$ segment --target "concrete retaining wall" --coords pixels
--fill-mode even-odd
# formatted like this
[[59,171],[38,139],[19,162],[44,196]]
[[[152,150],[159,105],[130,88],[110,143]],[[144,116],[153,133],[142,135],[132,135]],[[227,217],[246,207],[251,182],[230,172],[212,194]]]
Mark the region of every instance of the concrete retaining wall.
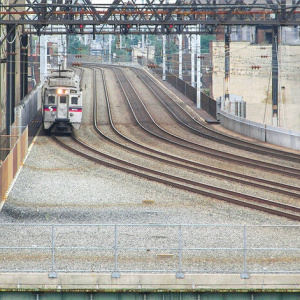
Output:
[[38,111],[41,107],[41,90],[42,84],[39,84],[28,94],[22,100],[15,108],[15,122],[14,126],[18,127],[21,133],[24,128],[31,122]]
[[270,143],[296,150],[300,150],[300,133],[295,131],[287,130],[282,128],[270,126],[271,125],[266,125],[266,142]]
[[288,130],[281,128],[268,125],[262,124],[255,122],[229,114],[224,111],[220,111],[219,115],[220,123],[225,127],[231,130],[249,137],[276,145],[281,146],[295,150],[300,150],[300,133],[294,131]]

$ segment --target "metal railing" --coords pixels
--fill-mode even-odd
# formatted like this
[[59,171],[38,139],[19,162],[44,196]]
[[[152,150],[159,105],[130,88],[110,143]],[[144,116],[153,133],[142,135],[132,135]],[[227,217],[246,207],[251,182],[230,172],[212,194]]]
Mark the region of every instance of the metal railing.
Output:
[[167,225],[155,224],[151,225],[139,224],[126,225],[121,224],[1,224],[0,245],[0,272],[49,272],[49,277],[54,277],[60,272],[110,272],[113,277],[119,277],[122,272],[147,273],[175,273],[178,278],[183,278],[185,273],[228,273],[241,274],[242,278],[248,278],[250,273],[300,273],[300,247],[299,232],[300,226],[256,226],[214,225]]
[[40,101],[41,95],[41,84],[39,84],[27,95],[22,100],[14,109],[14,116],[15,122],[10,126],[10,135],[0,135],[0,207],[0,211],[7,197],[7,192],[27,153],[28,143],[28,126],[39,110],[41,105]]
[[7,149],[7,154],[3,161],[0,161],[0,211],[7,197],[7,193],[11,184],[21,165],[27,153],[28,143],[28,128],[22,128],[23,132],[19,135],[20,128],[16,128],[12,127],[12,135],[0,136],[0,139],[3,138],[6,140],[4,144],[8,148],[0,148],[3,149]]

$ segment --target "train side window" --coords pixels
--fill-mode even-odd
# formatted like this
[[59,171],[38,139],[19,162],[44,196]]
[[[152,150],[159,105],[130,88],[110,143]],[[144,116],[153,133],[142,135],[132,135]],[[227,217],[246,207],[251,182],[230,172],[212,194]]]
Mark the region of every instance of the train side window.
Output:
[[60,103],[63,104],[67,103],[67,97],[65,96],[60,96]]
[[55,104],[55,96],[48,96],[48,104]]
[[71,104],[73,105],[77,105],[78,103],[78,98],[76,97],[71,97]]

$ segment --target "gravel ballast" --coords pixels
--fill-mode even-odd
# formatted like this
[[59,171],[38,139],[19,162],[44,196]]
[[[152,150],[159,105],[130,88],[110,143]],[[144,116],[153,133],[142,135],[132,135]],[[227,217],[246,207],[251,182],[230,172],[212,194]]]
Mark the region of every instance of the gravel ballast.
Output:
[[[184,233],[184,245],[196,248],[225,248],[236,247],[241,249],[234,252],[205,251],[205,258],[199,263],[199,252],[191,250],[184,258],[191,271],[211,272],[213,270],[223,272],[241,272],[243,267],[244,225],[249,226],[249,241],[249,245],[282,248],[300,248],[295,242],[297,238],[298,222],[234,205],[197,194],[190,193],[90,162],[63,149],[41,130],[32,147],[21,171],[12,188],[0,214],[0,223],[20,224],[19,230],[12,226],[5,226],[5,232],[0,239],[1,246],[8,240],[22,235],[22,230],[31,224],[54,224],[58,230],[62,230],[57,246],[73,245],[90,247],[97,246],[101,247],[108,241],[108,249],[114,246],[115,228],[110,226],[108,231],[103,231],[95,243],[95,226],[87,226],[84,230],[69,226],[58,226],[70,224],[103,224],[107,225],[122,224],[118,233],[118,247],[133,248],[125,253],[120,253],[120,269],[142,271],[148,267],[153,273],[157,265],[164,270],[173,270],[178,268],[178,224],[198,224],[205,225],[201,230],[194,228]],[[81,250],[74,250],[73,256],[70,252],[57,254],[61,260],[58,268],[65,270],[74,269],[84,269],[82,258],[89,260],[88,269],[113,269],[114,263],[113,251],[101,249],[94,257],[90,251],[87,255]],[[299,251],[288,252],[288,256],[284,251],[275,251],[271,257],[269,252],[257,255],[254,250],[250,259],[258,257],[251,267],[256,271],[285,270],[300,271]],[[34,268],[32,262],[27,264],[33,251],[24,254],[25,259],[15,261],[16,257],[8,259],[8,254],[5,250],[0,257],[5,269],[15,268],[24,270]],[[31,226],[29,231],[19,242],[25,242],[27,237],[30,246],[43,244],[43,236],[50,236],[46,243],[51,246],[51,232],[44,233],[40,226]],[[86,111],[90,111],[91,100],[86,97],[90,93],[91,71],[85,71],[84,82],[88,83],[84,92]],[[83,126],[76,134],[83,140],[91,129],[89,117],[85,116]],[[259,225],[271,225],[276,227],[263,227],[259,231],[250,227]],[[103,263],[99,265],[94,262],[96,256],[102,257]],[[230,226],[234,225],[239,226],[237,236],[234,227],[224,229],[223,225]],[[169,246],[170,250],[151,249]],[[176,225],[175,227],[164,227],[163,224]],[[47,263],[43,263],[42,269],[48,269]],[[285,230],[279,231],[281,225],[286,225]],[[131,227],[132,224],[144,225],[140,227]],[[139,246],[144,249],[133,249]],[[116,151],[120,155],[126,155],[120,152]],[[14,261],[12,265],[10,259]]]

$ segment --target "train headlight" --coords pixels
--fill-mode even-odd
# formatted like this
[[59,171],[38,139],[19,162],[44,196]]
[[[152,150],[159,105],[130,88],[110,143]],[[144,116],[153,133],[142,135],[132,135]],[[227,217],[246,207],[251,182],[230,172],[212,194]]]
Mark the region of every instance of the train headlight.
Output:
[[64,94],[69,94],[69,90],[67,89],[59,89],[61,88],[57,89],[56,93],[59,95]]

